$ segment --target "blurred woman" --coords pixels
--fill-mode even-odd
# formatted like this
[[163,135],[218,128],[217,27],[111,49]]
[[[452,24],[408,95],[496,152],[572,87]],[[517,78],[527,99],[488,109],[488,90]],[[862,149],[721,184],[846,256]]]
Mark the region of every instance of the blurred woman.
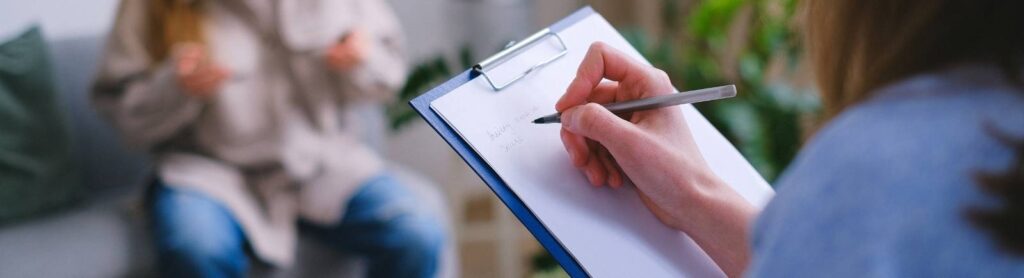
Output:
[[346,108],[361,101],[387,100],[404,79],[406,69],[399,25],[383,0],[316,0],[122,0],[93,94],[95,104],[131,144],[148,149],[155,160],[157,180],[151,191],[149,203],[162,275],[179,277],[236,277],[246,275],[250,254],[271,265],[286,266],[292,263],[298,223],[333,247],[368,257],[370,277],[425,277],[434,274],[444,231],[435,217],[427,212],[405,186],[384,171],[382,159],[358,138],[361,128]]
[[595,44],[583,60],[575,79],[555,108],[563,112],[563,142],[573,161],[595,185],[609,184],[613,189],[630,180],[648,207],[664,224],[689,234],[728,276],[811,277],[823,276],[932,277],[1024,277],[1024,86],[1024,20],[1022,2],[994,0],[812,0],[808,1],[807,42],[830,122],[810,140],[776,185],[777,195],[762,212],[750,205],[708,167],[693,139],[680,109],[670,108],[634,113],[624,120],[595,103],[629,100],[674,90],[665,73],[633,60],[603,44]]

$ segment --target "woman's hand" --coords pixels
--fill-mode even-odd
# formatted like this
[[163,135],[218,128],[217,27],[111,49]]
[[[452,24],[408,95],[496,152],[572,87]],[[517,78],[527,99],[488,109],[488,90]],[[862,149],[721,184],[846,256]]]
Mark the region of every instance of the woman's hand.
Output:
[[369,48],[365,32],[361,29],[357,28],[347,34],[327,50],[326,59],[329,66],[334,70],[344,72],[349,71],[357,67],[363,63],[368,55]]
[[188,43],[174,46],[173,58],[174,68],[178,82],[184,90],[186,95],[202,99],[208,99],[219,90],[223,82],[230,76],[230,72],[225,68],[214,63],[211,59],[205,47],[198,44]]
[[595,187],[607,184],[614,188],[621,187],[627,180],[632,181],[645,204],[659,220],[671,227],[686,232],[700,244],[729,276],[740,275],[747,259],[746,229],[756,210],[710,170],[694,140],[681,109],[672,107],[636,112],[621,118],[598,104],[624,101],[673,93],[675,89],[665,72],[631,59],[623,53],[599,42],[591,46],[566,92],[556,105],[556,110],[562,112],[562,140],[574,165],[582,170]]
[[693,210],[686,207],[697,195],[724,185],[708,167],[694,141],[681,110],[675,107],[636,112],[621,119],[598,104],[624,101],[674,93],[675,89],[665,72],[633,60],[624,54],[601,43],[594,43],[579,68],[577,75],[556,105],[556,110],[561,111],[563,124],[562,135],[563,142],[575,166],[581,169],[595,187],[607,184],[614,188],[621,187],[627,178],[638,188],[648,204],[666,224],[680,230],[684,229],[685,216],[682,212]]

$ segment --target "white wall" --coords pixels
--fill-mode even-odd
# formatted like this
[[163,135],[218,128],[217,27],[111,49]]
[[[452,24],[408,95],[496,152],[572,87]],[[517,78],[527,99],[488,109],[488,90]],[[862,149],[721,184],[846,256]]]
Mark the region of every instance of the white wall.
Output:
[[528,0],[390,0],[406,30],[409,52],[415,61],[439,54],[455,57],[462,46],[469,45],[479,61],[493,53],[507,41],[527,36],[534,31],[532,16],[532,1]]
[[[532,1],[526,0],[389,0],[406,29],[409,51],[413,60],[420,60],[441,53],[454,57],[460,47],[468,43],[480,59],[491,53],[505,41],[525,36],[533,32]],[[0,40],[11,37],[33,23],[40,22],[47,37],[52,40],[101,35],[106,33],[112,23],[119,0],[0,0]]]
[[117,0],[0,0],[0,38],[8,38],[19,33],[23,29],[36,22],[41,23],[44,32],[50,39],[61,39],[95,35],[105,33],[112,21],[117,4]]

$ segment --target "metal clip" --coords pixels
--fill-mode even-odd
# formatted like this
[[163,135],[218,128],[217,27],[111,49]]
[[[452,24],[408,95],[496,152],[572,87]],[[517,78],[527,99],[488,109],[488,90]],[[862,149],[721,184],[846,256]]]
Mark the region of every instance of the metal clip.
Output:
[[[499,91],[520,80],[534,71],[564,56],[568,53],[568,47],[557,33],[550,31],[550,29],[544,29],[517,43],[511,43],[504,49],[498,53],[486,59],[480,63],[472,67],[473,71],[481,74],[495,91]],[[514,55],[528,48],[527,47],[543,40],[549,36],[555,38],[561,47],[561,51],[553,56],[537,63],[509,81],[501,84],[496,84],[492,78],[484,71],[504,63]]]

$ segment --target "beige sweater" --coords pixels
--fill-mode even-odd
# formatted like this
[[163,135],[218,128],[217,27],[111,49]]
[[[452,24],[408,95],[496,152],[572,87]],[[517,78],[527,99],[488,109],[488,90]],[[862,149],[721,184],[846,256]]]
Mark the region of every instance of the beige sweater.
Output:
[[[270,263],[285,266],[291,264],[296,243],[295,224],[298,218],[329,225],[340,219],[348,199],[358,185],[381,170],[383,161],[357,138],[355,121],[347,120],[344,107],[361,100],[385,100],[404,80],[406,67],[401,48],[403,44],[398,22],[383,0],[212,0],[202,2],[208,12],[204,24],[209,49],[214,60],[233,73],[211,100],[187,98],[177,84],[169,61],[152,61],[144,46],[148,0],[123,0],[110,36],[92,95],[95,106],[121,133],[127,142],[150,151],[155,160],[158,174],[168,185],[202,192],[224,204],[242,227],[257,256]],[[371,45],[369,57],[359,69],[344,74],[330,70],[325,63],[324,51],[356,25],[368,32]]]

